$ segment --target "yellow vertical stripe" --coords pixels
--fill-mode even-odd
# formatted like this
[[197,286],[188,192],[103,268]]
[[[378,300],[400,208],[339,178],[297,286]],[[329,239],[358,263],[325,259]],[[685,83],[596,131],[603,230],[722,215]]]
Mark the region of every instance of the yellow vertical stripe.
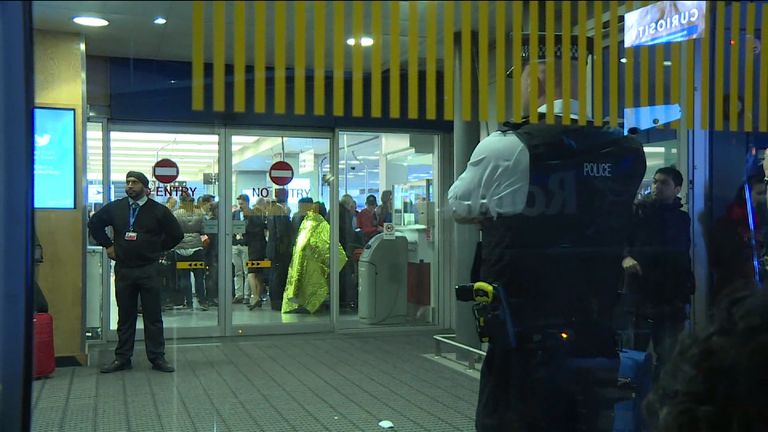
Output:
[[[655,51],[654,57],[655,61],[654,79],[656,82],[654,100],[654,105],[664,105],[664,77],[665,71],[664,60],[665,62],[664,48],[664,44],[659,44],[654,47]],[[664,125],[660,125],[661,128]]]
[[[381,59],[383,34],[381,20],[373,18],[371,19],[374,44],[372,47],[371,64],[371,116],[375,118],[380,118],[382,114],[382,90],[381,67]],[[378,1],[371,2],[372,17],[382,17],[382,2]]]
[[699,116],[701,129],[709,129],[710,105],[710,99],[709,95],[710,89],[710,67],[706,66],[710,64],[710,31],[706,31],[703,38],[701,40],[701,76],[700,101],[701,115]]
[[603,91],[604,87],[603,66],[604,62],[603,53],[602,23],[603,9],[603,1],[595,1],[594,7],[595,28],[600,30],[595,31],[594,42],[594,59],[593,102],[593,110],[594,120],[596,125],[602,125],[604,118],[604,96]]
[[395,1],[389,2],[390,8],[390,30],[391,38],[390,61],[390,86],[389,90],[390,110],[390,118],[400,118],[400,32],[399,19],[400,13],[399,2]]
[[696,40],[690,40],[685,42],[687,51],[686,58],[686,84],[687,99],[685,102],[685,111],[687,128],[691,129],[695,128],[694,120],[695,102],[694,94],[695,90],[695,52]]
[[234,38],[233,42],[234,50],[234,89],[233,93],[234,103],[234,112],[245,112],[246,105],[245,82],[245,69],[246,65],[245,60],[245,37],[245,1],[236,1],[234,4]]
[[581,57],[587,53],[587,42],[586,23],[588,20],[588,14],[587,3],[583,1],[578,1],[578,20],[579,24],[578,45],[578,50],[580,58],[579,65],[579,78],[578,101],[579,105],[578,120],[578,125],[586,125],[588,120],[587,111],[587,69],[585,65],[585,61]]
[[340,1],[333,1],[334,24],[333,39],[334,48],[333,53],[333,112],[335,116],[343,116],[345,107],[344,92],[344,56],[346,47],[344,23],[344,2]]
[[454,34],[455,30],[454,1],[448,1],[444,3],[444,66],[444,86],[443,91],[444,95],[443,106],[443,116],[445,120],[453,120],[454,116]]
[[313,92],[313,111],[315,115],[325,115],[325,60],[326,34],[326,6],[325,1],[317,1],[313,3],[315,16],[314,23],[314,32],[313,37],[315,42],[314,47],[314,69]]
[[[539,31],[539,10],[537,1],[529,2],[530,30],[529,48],[530,60],[530,64],[535,65],[538,63]],[[538,123],[538,102],[539,96],[538,79],[531,79],[530,84],[529,117],[532,124]]]
[[524,10],[523,11],[524,2],[515,0],[512,4],[512,60],[513,68],[512,73],[513,117],[513,122],[520,122],[523,117],[523,112],[522,99],[519,95],[522,90],[521,80],[522,64],[521,52],[522,50],[522,26]]
[[275,84],[274,99],[274,109],[276,114],[284,114],[286,110],[286,58],[285,37],[287,32],[286,13],[286,1],[276,1],[275,8],[274,39],[274,57],[275,61],[274,76]]
[[295,2],[294,28],[293,32],[295,36],[294,43],[294,113],[298,115],[303,115],[306,111],[306,49],[305,44],[306,34],[306,1],[300,0]]
[[[634,93],[635,49],[633,48],[625,48],[625,55],[624,72],[625,70],[624,79],[625,77],[624,105],[625,111],[624,115],[625,123],[628,121],[626,113],[626,109],[634,108]],[[634,2],[629,0],[626,4],[626,12],[632,11],[634,8]]]
[[618,2],[610,2],[610,24],[609,37],[610,45],[608,63],[609,61],[609,80],[610,84],[609,105],[609,123],[611,127],[618,127],[619,109],[619,85],[618,66],[619,68],[618,31],[619,24],[618,19]]
[[715,130],[722,131],[724,126],[724,83],[725,79],[724,74],[725,59],[724,61],[725,41],[725,2],[717,1],[717,6],[716,19],[715,54],[714,95],[714,114]]
[[562,26],[562,51],[564,59],[562,69],[562,100],[564,101],[562,113],[564,119],[569,119],[571,115],[571,107],[570,100],[572,99],[571,90],[571,84],[572,80],[571,75],[571,68],[572,62],[570,61],[571,45],[571,1],[564,1],[562,4],[562,17],[561,22],[566,24]]
[[427,32],[426,49],[426,119],[433,120],[437,118],[436,101],[437,90],[436,85],[437,40],[437,6],[436,2],[427,2],[426,19]]
[[[678,104],[682,109],[685,105],[680,96],[680,87],[681,83],[680,79],[681,43],[673,43],[671,46],[671,75],[670,88],[671,92],[670,99],[670,104]],[[678,121],[674,121],[671,125],[672,129],[676,129],[680,126]]]
[[352,115],[356,117],[363,117],[363,59],[362,46],[360,42],[363,35],[363,2],[353,2],[353,36],[357,42],[353,47],[353,67],[352,84],[353,100]]
[[419,96],[418,91],[418,61],[419,49],[418,28],[419,24],[418,5],[417,1],[408,1],[408,17],[409,21],[408,40],[408,119],[418,119]]
[[255,2],[254,33],[255,40],[254,47],[254,110],[258,113],[262,113],[266,111],[266,2]]
[[222,112],[226,110],[225,101],[225,87],[226,77],[225,73],[226,59],[226,3],[222,2],[214,2],[213,53],[213,111]]
[[739,67],[739,54],[742,42],[740,36],[740,18],[741,6],[739,2],[731,3],[731,26],[730,37],[733,42],[730,46],[730,69],[729,73],[730,77],[729,102],[730,102],[729,111],[729,127],[730,131],[739,131],[738,117],[739,118],[738,108],[739,82],[740,78]]
[[496,44],[495,48],[496,56],[496,69],[495,73],[496,79],[496,120],[500,123],[506,121],[506,72],[507,68],[506,45],[506,3],[503,1],[495,1],[496,12]]
[[473,2],[463,1],[461,3],[461,81],[462,95],[461,99],[462,109],[462,119],[468,121],[472,121],[472,101],[471,97],[472,93],[471,66],[472,68],[471,47],[472,17],[471,7]]
[[[762,132],[768,132],[768,103],[765,102],[768,101],[768,55],[764,54],[768,52],[768,37],[761,37],[762,42],[761,49],[761,64],[760,69],[761,77],[759,81],[759,100],[761,104],[760,111],[759,130]],[[763,30],[768,29],[768,6],[764,2],[761,6],[762,21],[761,28]]]
[[203,1],[193,1],[193,10],[192,27],[193,39],[192,43],[193,47],[192,52],[192,109],[196,111],[200,111],[204,109],[204,45],[205,35],[204,31],[205,27],[204,22],[204,9],[205,5]]
[[478,116],[481,121],[488,121],[488,52],[488,28],[490,25],[488,11],[488,1],[480,1],[478,4],[478,61]]
[[753,107],[754,109],[753,98],[754,68],[754,44],[756,40],[755,33],[756,6],[753,2],[747,3],[747,10],[745,18],[746,26],[746,31],[748,46],[745,47],[745,76],[744,81],[745,85],[744,98],[744,131],[749,132],[753,131]]
[[[555,60],[553,62],[555,50],[555,2],[545,2],[545,16],[546,20],[545,25],[545,53],[546,57],[545,76],[546,80],[545,85],[546,104],[548,108],[546,114],[545,120],[547,124],[554,124],[555,120],[554,112],[555,88]],[[567,58],[564,54],[562,58]]]

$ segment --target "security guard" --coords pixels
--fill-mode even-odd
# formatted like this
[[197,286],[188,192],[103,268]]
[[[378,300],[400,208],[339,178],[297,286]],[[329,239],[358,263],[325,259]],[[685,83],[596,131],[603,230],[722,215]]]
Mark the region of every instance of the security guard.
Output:
[[[617,365],[616,339],[612,326],[612,312],[621,279],[622,245],[632,213],[632,203],[647,167],[641,144],[619,130],[594,125],[578,126],[578,101],[562,99],[561,63],[571,61],[573,72],[586,67],[587,53],[579,53],[577,39],[572,39],[570,52],[563,56],[560,37],[556,37],[556,58],[547,58],[543,36],[539,47],[530,47],[528,37],[524,37],[520,94],[524,111],[529,107],[530,83],[538,79],[537,117],[538,123],[504,124],[505,128],[486,137],[477,145],[465,170],[449,191],[449,202],[457,222],[480,224],[482,229],[481,274],[484,281],[494,285],[503,306],[495,321],[488,321],[489,347],[482,369],[475,428],[479,431],[530,431],[599,430],[601,408],[593,387],[598,375],[579,359],[608,359],[608,364]],[[546,62],[553,62],[556,78],[553,102],[546,104]],[[529,49],[538,49],[539,63],[530,63]],[[555,114],[556,124],[544,124],[547,111]],[[562,118],[564,104],[570,104],[571,118]],[[571,89],[579,89],[578,74],[573,73]],[[615,384],[618,370],[606,374]]]

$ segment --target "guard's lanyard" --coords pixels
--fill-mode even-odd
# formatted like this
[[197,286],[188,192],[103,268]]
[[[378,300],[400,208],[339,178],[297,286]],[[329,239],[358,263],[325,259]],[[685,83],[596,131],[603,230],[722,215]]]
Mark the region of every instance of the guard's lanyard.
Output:
[[133,232],[134,228],[134,223],[137,215],[140,208],[140,205],[135,205],[134,207],[133,203],[130,208],[129,221],[129,231]]

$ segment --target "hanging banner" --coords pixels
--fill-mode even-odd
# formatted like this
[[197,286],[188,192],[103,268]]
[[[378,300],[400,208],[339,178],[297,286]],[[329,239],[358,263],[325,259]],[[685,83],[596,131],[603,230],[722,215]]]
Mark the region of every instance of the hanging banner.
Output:
[[706,1],[662,1],[633,11],[625,14],[624,44],[625,48],[666,43],[671,42],[677,42],[704,37],[706,26]]

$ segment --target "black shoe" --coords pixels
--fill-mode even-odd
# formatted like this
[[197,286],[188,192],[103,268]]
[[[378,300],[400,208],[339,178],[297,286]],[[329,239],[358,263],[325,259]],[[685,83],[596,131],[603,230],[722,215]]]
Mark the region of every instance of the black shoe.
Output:
[[111,373],[119,371],[131,369],[132,365],[130,361],[120,360],[114,360],[114,361],[100,368],[100,373]]
[[253,310],[257,308],[261,308],[263,304],[263,301],[260,299],[255,302],[249,305],[248,308],[249,310]]
[[168,362],[163,358],[156,360],[152,363],[152,369],[157,370],[163,372],[171,373],[175,371],[175,368]]

